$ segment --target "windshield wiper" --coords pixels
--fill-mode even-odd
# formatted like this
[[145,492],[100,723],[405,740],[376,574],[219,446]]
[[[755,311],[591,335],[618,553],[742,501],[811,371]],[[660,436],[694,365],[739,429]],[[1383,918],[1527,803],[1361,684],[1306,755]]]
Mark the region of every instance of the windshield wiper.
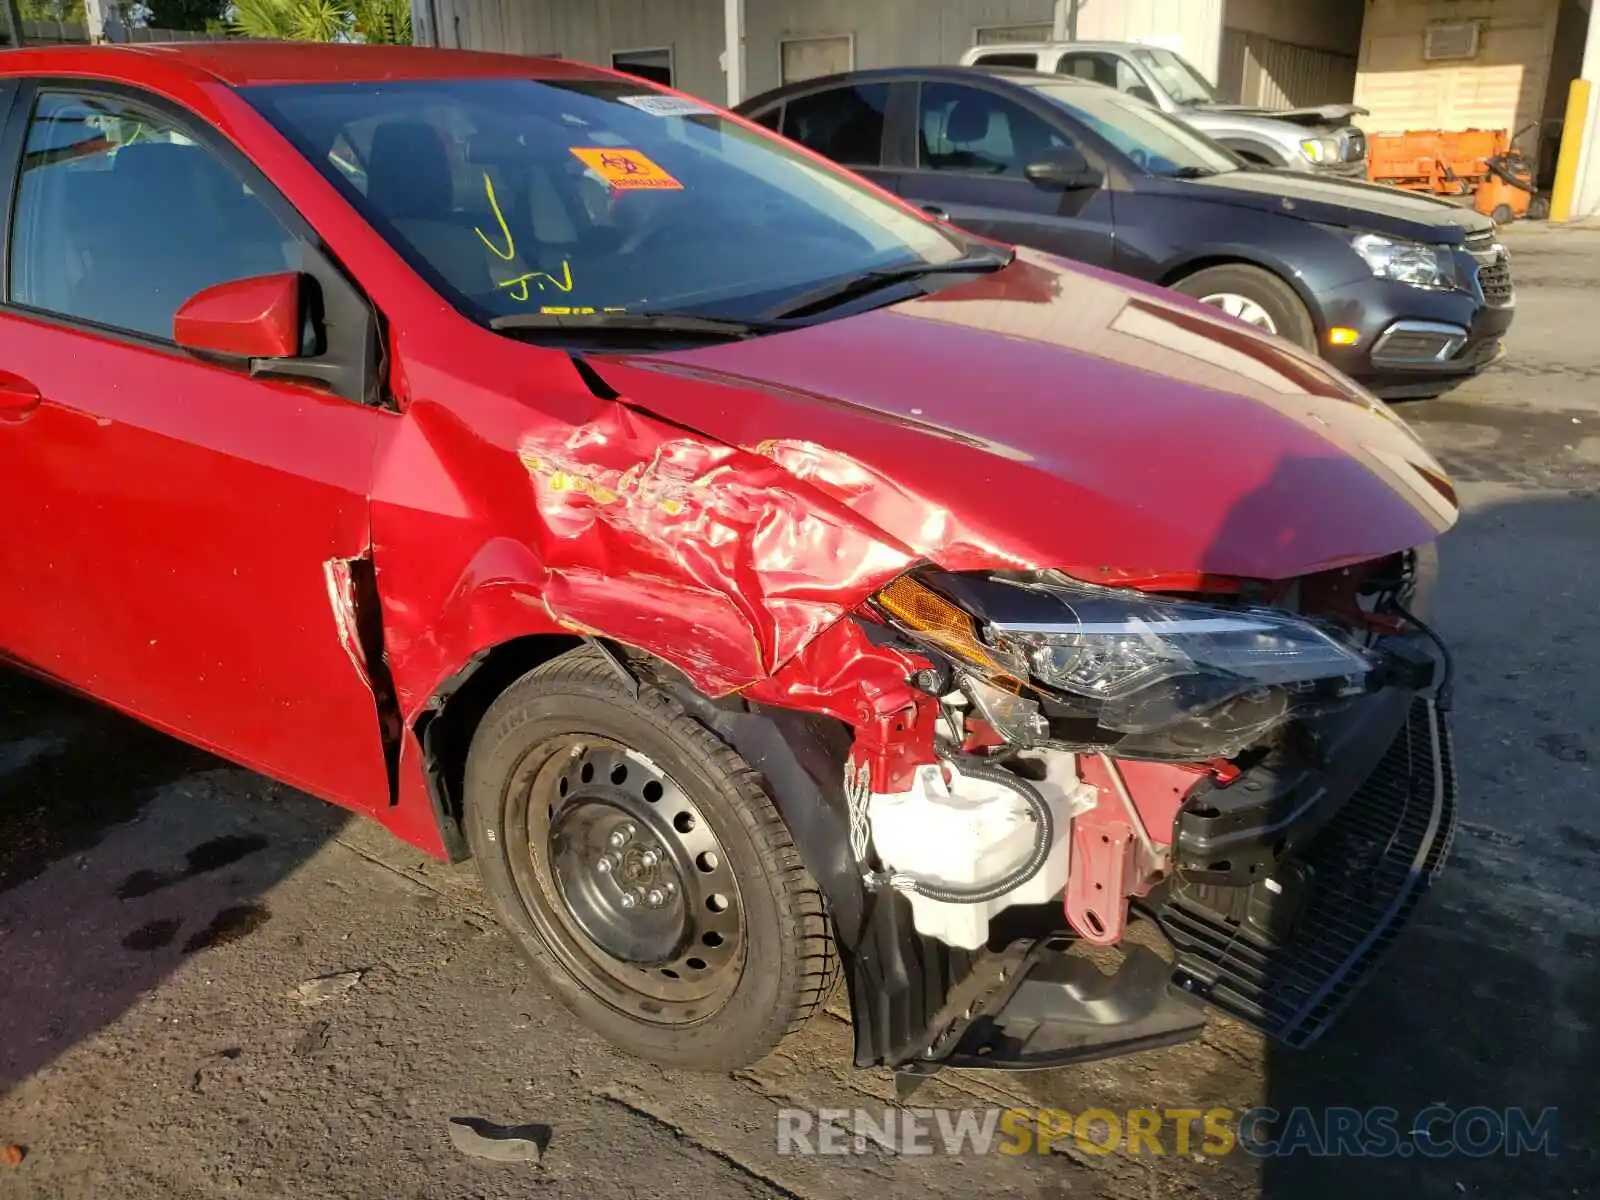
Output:
[[687,314],[639,312],[623,313],[515,313],[492,318],[488,324],[495,331],[544,330],[609,333],[626,332],[697,336],[713,338],[741,338],[788,328],[786,323],[763,319],[747,320],[706,317]]
[[1001,254],[987,253],[965,257],[941,263],[915,262],[870,270],[835,281],[794,298],[780,309],[762,315],[766,320],[781,320],[802,317],[899,283],[911,281],[929,276],[972,272],[989,273],[1009,265],[1014,260],[1014,251]]
[[1193,179],[1213,176],[1220,173],[1217,169],[1187,165],[1178,167],[1171,171],[1164,173],[1166,177],[1176,179]]

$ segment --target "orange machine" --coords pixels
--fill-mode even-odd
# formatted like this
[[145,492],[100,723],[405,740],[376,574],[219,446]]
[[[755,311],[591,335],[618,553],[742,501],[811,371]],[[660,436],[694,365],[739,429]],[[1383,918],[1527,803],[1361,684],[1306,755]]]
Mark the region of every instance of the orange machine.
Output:
[[1502,224],[1525,216],[1537,219],[1548,215],[1547,201],[1537,197],[1533,167],[1505,130],[1470,130],[1460,131],[1410,131],[1400,134],[1380,134],[1369,137],[1369,179],[1374,182],[1446,197],[1456,197]]

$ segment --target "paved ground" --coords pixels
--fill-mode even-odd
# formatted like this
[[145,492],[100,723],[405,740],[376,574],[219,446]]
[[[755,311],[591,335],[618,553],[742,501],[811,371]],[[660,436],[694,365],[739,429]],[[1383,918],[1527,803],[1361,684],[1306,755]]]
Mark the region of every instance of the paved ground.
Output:
[[[484,911],[468,870],[439,868],[341,813],[16,678],[0,677],[0,1141],[27,1145],[24,1164],[0,1171],[0,1196],[183,1200],[192,1197],[304,1197],[739,1196],[1429,1197],[1593,1195],[1599,1178],[1600,828],[1594,763],[1600,752],[1600,325],[1600,233],[1531,229],[1513,234],[1522,303],[1507,364],[1450,399],[1406,408],[1458,478],[1467,516],[1448,542],[1442,623],[1462,662],[1457,716],[1466,826],[1450,870],[1386,972],[1314,1051],[1280,1054],[1220,1022],[1202,1043],[1080,1070],[1025,1078],[947,1075],[925,1088],[918,1103],[1133,1107],[1388,1106],[1407,1116],[1429,1104],[1560,1107],[1560,1154],[1553,1158],[1273,1160],[1054,1154],[1016,1158],[796,1158],[775,1152],[775,1110],[784,1105],[855,1108],[891,1095],[886,1075],[848,1071],[846,1025],[830,1014],[773,1060],[738,1078],[705,1078],[644,1068],[589,1036],[542,995]],[[445,1122],[458,1115],[551,1128],[542,1167],[487,1164],[452,1150]],[[290,994],[306,978],[351,970],[365,973],[345,995],[311,1007]]]

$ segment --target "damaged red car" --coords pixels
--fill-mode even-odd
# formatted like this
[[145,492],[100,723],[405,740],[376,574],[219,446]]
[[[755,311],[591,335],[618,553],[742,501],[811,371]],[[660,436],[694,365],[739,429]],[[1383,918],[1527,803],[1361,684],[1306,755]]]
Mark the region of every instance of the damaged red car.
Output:
[[744,120],[633,78],[565,62],[372,46],[186,45],[11,51],[0,65],[6,278],[0,330],[0,648],[9,659],[175,735],[370,817],[440,859],[474,859],[500,918],[556,996],[617,1045],[661,1063],[728,1070],[765,1055],[846,979],[858,1065],[890,1065],[910,1080],[946,1065],[1045,1068],[1192,1038],[1218,1008],[1293,1046],[1314,1040],[1396,937],[1443,862],[1454,823],[1447,652],[1427,625],[1438,536],[1456,520],[1454,492],[1438,465],[1390,411],[1313,357],[1175,296],[965,235]]

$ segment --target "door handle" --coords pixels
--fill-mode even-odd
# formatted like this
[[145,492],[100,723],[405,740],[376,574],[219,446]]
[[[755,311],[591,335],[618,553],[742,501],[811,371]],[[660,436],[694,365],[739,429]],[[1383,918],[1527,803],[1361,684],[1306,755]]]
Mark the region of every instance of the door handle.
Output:
[[41,404],[42,396],[38,388],[28,380],[0,369],[0,421],[17,422],[26,419]]
[[926,214],[931,216],[938,220],[949,220],[947,211],[943,208],[937,205],[930,204],[921,206],[921,210]]

